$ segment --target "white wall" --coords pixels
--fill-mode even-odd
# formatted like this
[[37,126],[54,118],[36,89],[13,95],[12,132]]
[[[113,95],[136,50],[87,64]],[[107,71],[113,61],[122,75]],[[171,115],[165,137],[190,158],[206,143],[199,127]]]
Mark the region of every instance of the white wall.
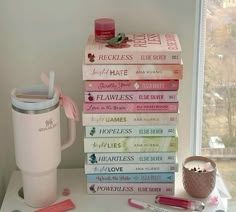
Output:
[[[115,19],[117,32],[174,32],[179,35],[183,50],[184,72],[184,78],[180,83],[179,95],[181,112],[179,124],[179,133],[180,137],[179,148],[179,152],[180,160],[189,154],[190,132],[190,117],[192,97],[192,87],[193,67],[196,2],[187,0],[180,0],[176,1],[170,0],[122,0],[118,1],[110,0],[97,0],[93,1],[73,0],[23,0],[19,1],[15,0],[1,0],[0,3],[0,204],[2,199],[9,179],[10,173],[15,168],[14,150],[11,117],[11,107],[9,99],[9,94],[12,88],[31,84],[40,83],[39,76],[42,71],[48,72],[53,69],[56,73],[56,82],[61,88],[63,92],[73,98],[79,106],[80,112],[82,111],[83,93],[83,84],[81,70],[81,64],[83,60],[85,44],[88,34],[93,32],[93,20],[100,17],[110,17]],[[73,148],[64,151],[62,157],[63,160],[60,167],[83,167],[84,156],[83,151],[83,129],[80,121],[77,128],[78,136]]]

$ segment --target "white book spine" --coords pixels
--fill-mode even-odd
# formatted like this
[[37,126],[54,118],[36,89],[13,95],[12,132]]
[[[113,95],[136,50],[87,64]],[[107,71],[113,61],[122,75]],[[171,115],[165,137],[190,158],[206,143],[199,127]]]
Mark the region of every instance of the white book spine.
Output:
[[101,164],[126,163],[176,163],[176,152],[161,152],[147,153],[142,152],[138,153],[87,153],[87,163],[90,164]]
[[115,152],[113,153],[130,152],[176,152],[178,149],[178,136],[173,136],[171,137],[110,137],[104,138],[106,137],[100,138],[84,138],[84,152],[87,153],[108,153]]
[[175,136],[176,134],[176,125],[158,125],[154,126],[150,125],[144,125],[140,126],[136,125],[132,126],[128,125],[116,126],[109,126],[105,125],[107,126],[86,126],[85,129],[85,136],[88,137],[123,137],[144,136],[150,137],[155,136]]
[[145,194],[160,195],[158,194],[165,195],[173,195],[175,190],[175,184],[173,183],[87,183],[87,188],[88,194]]
[[140,173],[159,172],[177,172],[178,170],[178,163],[170,163],[172,164],[166,163],[161,163],[157,164],[153,163],[141,164],[103,164],[93,165],[85,163],[84,167],[85,169],[85,174],[89,174],[108,173],[134,173],[138,172]]
[[162,124],[160,125],[167,124],[177,124],[178,118],[179,113],[123,113],[105,114],[107,113],[101,114],[94,114],[82,113],[82,120],[83,126],[102,125],[155,125]]

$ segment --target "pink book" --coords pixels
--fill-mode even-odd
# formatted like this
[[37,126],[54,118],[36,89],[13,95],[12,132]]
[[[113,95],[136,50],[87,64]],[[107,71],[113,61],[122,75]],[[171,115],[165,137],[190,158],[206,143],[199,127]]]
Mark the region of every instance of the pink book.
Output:
[[87,42],[85,52],[85,64],[181,64],[181,48],[179,40],[177,35],[172,33],[164,34],[153,33],[153,34],[142,33],[140,34],[126,34],[127,39],[124,40],[120,45],[115,47],[110,45],[107,43],[100,43],[95,41],[94,35],[90,35]]
[[152,112],[159,113],[165,113],[169,112],[176,113],[178,112],[178,107],[179,103],[177,102],[153,102],[149,103],[141,102],[131,102],[129,103],[121,102],[118,104],[115,102],[106,102],[102,103],[96,102],[84,102],[83,107],[83,112],[86,113],[131,113],[135,112],[146,113],[154,113]]
[[114,91],[112,92],[85,92],[85,102],[178,102],[177,97],[177,91],[138,91],[140,92],[134,91],[130,91],[124,92],[120,91],[118,92]]
[[127,91],[144,90],[142,91],[149,90],[171,90],[175,91],[178,90],[179,86],[179,81],[177,80],[126,80],[112,80],[114,81],[109,80],[103,81],[105,80],[98,80],[90,81],[92,80],[88,81],[85,81],[85,91]]
[[83,64],[82,68],[83,74],[83,80],[137,80],[141,79],[145,80],[176,79],[182,79],[183,71],[183,64],[181,61],[181,64],[104,64],[106,65],[101,64],[97,65],[98,64],[93,64],[87,65]]

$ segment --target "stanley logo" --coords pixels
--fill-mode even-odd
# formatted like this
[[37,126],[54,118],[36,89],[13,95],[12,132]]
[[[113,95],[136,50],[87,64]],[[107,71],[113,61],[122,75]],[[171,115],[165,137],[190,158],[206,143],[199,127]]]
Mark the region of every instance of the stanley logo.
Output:
[[39,128],[39,132],[42,132],[48,130],[54,129],[57,125],[56,122],[55,124],[52,118],[48,119],[45,121],[44,127]]

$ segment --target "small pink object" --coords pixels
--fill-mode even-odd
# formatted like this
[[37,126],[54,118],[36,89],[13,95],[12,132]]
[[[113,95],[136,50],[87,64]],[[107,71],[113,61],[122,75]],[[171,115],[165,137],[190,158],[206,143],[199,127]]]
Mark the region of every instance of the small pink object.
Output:
[[209,204],[212,205],[218,205],[218,196],[212,196],[209,201]]
[[65,188],[62,193],[63,196],[67,196],[70,195],[70,190],[67,188]]
[[115,36],[115,23],[113,19],[107,18],[103,18],[99,19],[96,19],[94,22],[95,31],[94,29],[95,35],[95,40],[98,42],[106,42]]
[[136,208],[141,209],[145,209],[143,208],[145,207],[140,204],[136,203],[136,201],[133,201],[130,197],[128,200],[128,204],[133,207]]
[[212,163],[209,162],[205,163],[204,168],[205,170],[210,172],[210,171],[214,170],[214,167],[210,164]]

